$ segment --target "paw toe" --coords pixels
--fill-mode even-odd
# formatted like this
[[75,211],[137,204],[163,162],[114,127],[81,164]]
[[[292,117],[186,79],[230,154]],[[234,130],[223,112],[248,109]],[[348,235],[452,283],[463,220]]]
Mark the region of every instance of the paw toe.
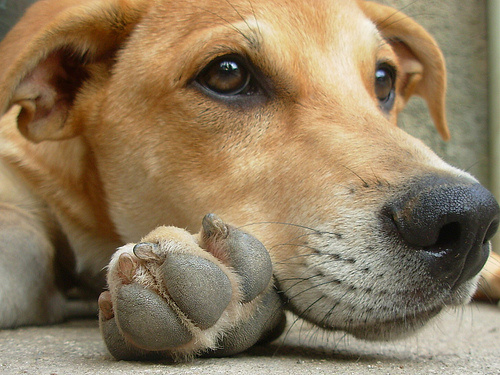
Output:
[[111,293],[108,291],[104,291],[99,297],[98,302],[99,310],[103,319],[107,321],[108,320],[112,319],[114,317],[114,313],[111,298]]
[[248,302],[253,300],[267,288],[271,279],[273,270],[270,256],[263,244],[254,237],[249,234],[239,230],[233,229],[228,237],[228,249],[233,266],[236,270],[243,280],[241,287],[243,295],[243,302]]
[[227,225],[215,214],[207,214],[203,220],[203,227],[202,236],[204,244],[211,253],[218,255],[222,258],[228,258],[229,262],[236,272],[241,278],[240,290],[242,294],[243,298],[242,302],[246,303],[252,301],[266,289],[270,282],[273,272],[271,259],[264,245],[253,236],[237,228]]
[[132,282],[135,272],[137,268],[137,264],[130,254],[124,253],[119,256],[118,263],[118,269],[119,275],[123,283],[128,284]]
[[167,257],[164,263],[161,267],[164,275],[168,275],[164,278],[164,284],[170,295],[177,305],[195,325],[202,329],[207,329],[213,326],[218,320],[230,302],[232,297],[232,291],[231,284],[228,277],[217,265],[210,261],[199,257],[188,254],[175,254]]
[[116,307],[115,311],[119,326],[125,337],[139,347],[149,350],[164,350],[186,344],[193,338],[189,331],[179,318],[173,309],[155,292],[137,284],[123,285],[118,292]]

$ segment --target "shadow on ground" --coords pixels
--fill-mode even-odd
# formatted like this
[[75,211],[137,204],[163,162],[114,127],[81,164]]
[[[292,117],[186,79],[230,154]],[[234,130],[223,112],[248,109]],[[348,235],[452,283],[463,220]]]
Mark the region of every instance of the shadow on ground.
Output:
[[500,375],[500,309],[492,305],[473,304],[466,307],[442,314],[436,321],[416,336],[402,341],[386,343],[376,343],[364,342],[342,334],[325,332],[300,321],[294,324],[283,337],[269,345],[255,347],[243,354],[228,358],[196,359],[188,363],[156,362],[127,362],[114,360],[109,354],[101,341],[96,320],[77,320],[50,327],[31,327],[12,330],[0,331],[0,374],[64,375],[99,374],[108,375],[123,374],[293,374],[461,374]]

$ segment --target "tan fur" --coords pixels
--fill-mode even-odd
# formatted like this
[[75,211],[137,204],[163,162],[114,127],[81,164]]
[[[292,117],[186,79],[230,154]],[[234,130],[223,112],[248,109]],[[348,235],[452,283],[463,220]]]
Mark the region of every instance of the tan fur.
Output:
[[[431,36],[411,19],[393,9],[364,1],[324,1],[317,7],[302,1],[235,0],[225,1],[76,0],[54,1],[47,0],[36,3],[0,46],[0,112],[5,113],[0,126],[0,168],[10,170],[1,176],[0,197],[7,203],[35,215],[34,222],[54,221],[39,234],[53,243],[57,235],[66,238],[76,259],[76,275],[92,283],[100,277],[116,248],[128,242],[135,242],[159,225],[173,225],[197,232],[203,215],[212,211],[235,225],[246,225],[269,248],[277,276],[284,280],[307,272],[305,263],[287,261],[307,253],[307,247],[281,246],[304,234],[302,228],[258,222],[291,223],[327,231],[332,227],[359,232],[359,238],[349,239],[351,245],[373,242],[379,252],[387,245],[379,237],[366,237],[375,215],[394,187],[411,177],[426,173],[466,175],[442,162],[427,147],[395,126],[397,115],[413,93],[426,99],[438,130],[444,140],[449,138],[444,106],[446,75],[442,54]],[[243,107],[226,105],[194,89],[191,81],[207,63],[226,53],[246,54],[272,82],[272,98]],[[398,66],[397,102],[393,111],[386,116],[377,106],[373,80],[375,64],[382,59]]]

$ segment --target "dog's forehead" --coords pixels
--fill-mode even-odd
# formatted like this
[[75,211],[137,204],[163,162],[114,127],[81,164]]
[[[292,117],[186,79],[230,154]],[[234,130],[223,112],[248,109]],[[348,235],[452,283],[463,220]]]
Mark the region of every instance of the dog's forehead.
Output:
[[363,64],[373,65],[370,56],[374,59],[377,49],[381,44],[381,39],[376,27],[364,14],[354,1],[306,1],[297,6],[297,2],[287,2],[288,7],[281,7],[258,16],[255,22],[262,39],[262,57],[271,56],[272,59],[282,61],[287,71],[292,71],[294,66],[298,75],[310,75],[317,78],[319,82],[329,82],[353,73],[358,68],[363,69]]
[[[320,69],[324,73],[342,75],[363,63],[372,67],[373,61],[366,59],[381,45],[381,39],[375,25],[367,18],[359,7],[357,1],[343,0],[310,0],[298,1],[276,0],[222,0],[173,2],[165,0],[156,4],[144,26],[150,31],[142,34],[147,38],[148,50],[158,52],[158,56],[169,55],[169,49],[175,47],[177,63],[168,63],[173,67],[177,66],[186,75],[191,75],[215,56],[231,52],[243,54],[255,59],[266,72],[276,76],[293,74],[292,68],[296,67],[296,74],[303,75],[308,71],[317,74]],[[279,72],[284,66],[288,72]],[[363,61],[357,58],[363,55]],[[317,77],[322,80],[328,77]]]
[[171,0],[165,0],[157,3],[153,11],[156,17],[158,30],[169,33],[173,31],[182,32],[183,36],[202,30],[207,33],[211,30],[220,29],[235,35],[253,33],[263,38],[270,38],[274,37],[282,39],[284,35],[293,42],[329,48],[362,43],[365,38],[372,38],[377,36],[376,27],[365,17],[356,0],[304,0],[300,1],[278,0],[220,0],[171,2]]

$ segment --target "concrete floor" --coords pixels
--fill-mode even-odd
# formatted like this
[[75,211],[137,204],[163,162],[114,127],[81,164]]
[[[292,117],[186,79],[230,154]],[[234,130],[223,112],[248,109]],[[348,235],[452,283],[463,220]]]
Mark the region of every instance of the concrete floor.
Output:
[[12,330],[0,331],[0,374],[68,375],[97,374],[109,375],[118,374],[266,374],[343,374],[467,374],[500,375],[500,309],[493,305],[473,304],[452,312],[445,312],[417,336],[401,342],[383,343],[366,343],[339,334],[325,333],[298,321],[285,337],[268,346],[257,347],[244,354],[235,357],[218,359],[197,359],[190,363],[175,364],[167,362],[157,363],[117,362],[108,354],[100,338],[96,320],[79,320],[49,327],[34,327]]

